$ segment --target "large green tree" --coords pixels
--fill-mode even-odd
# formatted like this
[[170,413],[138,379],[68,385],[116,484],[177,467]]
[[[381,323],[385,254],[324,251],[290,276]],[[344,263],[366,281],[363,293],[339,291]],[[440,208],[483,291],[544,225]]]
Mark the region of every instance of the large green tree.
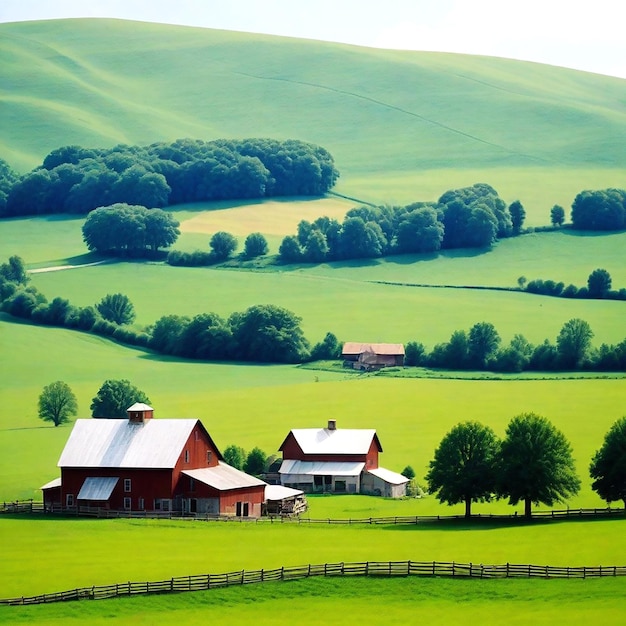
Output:
[[593,332],[589,324],[584,320],[577,318],[573,318],[563,325],[557,338],[557,345],[558,355],[561,365],[566,368],[575,369],[579,367],[587,355],[593,336]]
[[513,232],[513,234],[518,235],[522,228],[526,215],[525,210],[523,206],[519,200],[516,200],[510,204],[508,208],[510,214]]
[[234,253],[237,248],[238,243],[236,238],[230,233],[223,231],[219,231],[212,236],[210,242],[210,247],[215,260],[220,261],[226,260],[230,255]]
[[125,294],[118,293],[116,294],[108,294],[95,306],[102,317],[107,320],[119,325],[130,324],[135,320],[135,312],[131,301]]
[[626,508],[626,416],[615,422],[605,436],[603,444],[593,457],[590,466],[590,475],[593,480],[592,488],[598,495],[609,503],[621,500]]
[[236,357],[248,361],[293,363],[299,362],[308,356],[309,346],[300,326],[301,318],[284,308],[274,305],[256,305],[249,308],[243,313],[235,313],[230,316],[229,321],[236,347]]
[[71,416],[75,415],[78,410],[77,399],[68,384],[62,381],[56,381],[44,387],[44,388],[38,400],[38,415],[40,419],[52,422],[56,427],[69,421]]
[[443,438],[435,452],[434,458],[429,463],[430,468],[426,478],[430,492],[435,493],[440,502],[452,505],[462,502],[465,504],[465,517],[471,517],[471,502],[488,501],[496,491],[496,465],[499,449],[499,442],[492,429],[476,422],[468,421],[457,425]]
[[600,268],[596,269],[589,275],[587,283],[589,296],[593,298],[605,298],[611,288],[612,282],[611,276],[607,270]]
[[233,467],[243,471],[247,456],[246,451],[242,447],[232,444],[224,448],[223,454],[224,462]]
[[515,416],[508,425],[501,447],[497,470],[498,474],[498,492],[500,496],[509,498],[509,504],[515,505],[520,501],[524,502],[524,516],[531,518],[531,505],[541,503],[551,506],[558,502],[562,502],[579,491],[580,481],[576,474],[571,446],[563,433],[557,429],[544,417],[531,413]]
[[93,399],[90,408],[92,412],[92,417],[99,418],[123,418],[127,417],[127,409],[135,403],[139,402],[150,404],[150,400],[146,394],[133,385],[126,379],[117,380],[109,379],[104,382]]
[[486,367],[488,361],[495,353],[500,343],[500,337],[493,324],[486,322],[481,322],[476,324],[470,329],[468,339],[468,353],[470,364],[477,368],[482,369]]

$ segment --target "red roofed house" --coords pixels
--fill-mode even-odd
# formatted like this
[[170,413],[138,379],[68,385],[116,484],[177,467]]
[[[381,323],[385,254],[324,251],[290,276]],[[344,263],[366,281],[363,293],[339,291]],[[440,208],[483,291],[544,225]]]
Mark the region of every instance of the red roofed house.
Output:
[[405,353],[403,344],[371,343],[345,342],[342,351],[342,357],[346,366],[351,366],[355,369],[367,370],[378,369],[387,366],[402,366],[404,363],[404,357]]
[[281,484],[308,492],[361,493],[365,493],[390,497],[401,497],[406,495],[407,478],[394,472],[379,467],[378,457],[383,448],[374,429],[337,429],[335,420],[329,420],[327,428],[315,429],[292,429],[279,448],[283,455],[283,460],[279,471]]
[[128,409],[128,419],[80,419],[76,421],[58,463],[62,477],[43,486],[45,506],[79,507],[84,506],[118,510],[147,511],[176,511],[211,515],[260,516],[266,483],[224,463],[220,452],[202,423],[196,419],[153,419],[153,408],[141,403],[137,403]]

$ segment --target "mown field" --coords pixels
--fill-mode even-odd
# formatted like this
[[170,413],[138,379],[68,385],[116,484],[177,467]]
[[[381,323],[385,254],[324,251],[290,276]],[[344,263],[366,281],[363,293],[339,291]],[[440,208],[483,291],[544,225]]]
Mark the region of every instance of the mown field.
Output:
[[[95,147],[189,138],[252,137],[295,138],[320,144],[332,153],[341,174],[336,193],[381,205],[436,199],[448,189],[486,181],[509,203],[518,198],[526,208],[528,226],[545,226],[554,203],[568,209],[579,190],[623,186],[626,81],[529,63],[469,56],[376,50],[265,36],[109,20],[63,20],[0,25],[0,86],[3,128],[0,156],[21,173],[38,165],[50,150],[72,144]],[[324,425],[332,416],[340,427],[376,427],[383,445],[382,465],[397,471],[411,463],[421,480],[438,441],[459,421],[476,418],[502,435],[511,416],[530,410],[548,417],[571,441],[583,488],[567,507],[605,506],[589,487],[587,464],[611,424],[625,413],[626,379],[514,380],[394,379],[282,366],[182,362],[131,349],[91,335],[21,324],[0,315],[0,499],[40,498],[39,486],[58,475],[56,463],[72,425],[53,428],[37,420],[37,397],[46,383],[65,380],[78,396],[80,417],[88,417],[90,401],[106,378],[128,378],[149,395],[158,417],[199,417],[222,449],[232,443],[274,454],[290,428]],[[520,275],[583,285],[593,268],[608,269],[615,288],[626,287],[626,233],[587,236],[566,231],[534,234],[501,242],[490,252],[451,251],[435,258],[412,256],[334,265],[277,267],[259,271],[171,268],[156,264],[122,263],[32,275],[32,283],[49,298],[61,296],[78,305],[94,304],[108,293],[125,292],[136,306],[138,327],[169,313],[191,315],[212,310],[225,316],[254,304],[277,303],[301,315],[306,336],[314,343],[330,330],[342,340],[422,342],[429,347],[480,321],[492,321],[505,341],[519,331],[531,341],[554,340],[563,323],[574,316],[587,320],[595,331],[594,343],[622,341],[626,334],[623,302],[572,301],[511,292],[409,287],[376,282],[514,287]],[[554,565],[617,564],[624,552],[623,521],[607,521],[522,525],[379,527],[211,525],[175,522],[18,519],[0,518],[3,552],[0,595],[4,597],[96,584],[322,561],[396,559],[542,563]],[[370,623],[454,622],[503,618],[510,623],[588,623],[591,618],[619,624],[624,581],[607,579],[595,581],[318,580],[188,595],[0,610],[0,620],[9,623],[203,623],[216,612],[232,622],[275,623],[277,615],[295,615],[304,623]],[[243,240],[250,231],[264,232],[274,254],[284,234],[292,234],[298,221],[324,214],[339,218],[359,201],[331,197],[319,200],[288,199],[251,204],[186,205],[172,209],[181,223],[180,250],[206,249],[211,233],[226,229]],[[81,237],[82,218],[54,216],[0,222],[0,262],[18,253],[31,269],[90,261]],[[353,517],[460,513],[462,508],[439,505],[433,497],[399,501],[347,496],[311,498],[310,517]],[[476,512],[513,512],[504,501],[475,505]]]
[[500,580],[496,581],[424,579],[342,579],[330,578],[223,589],[173,596],[122,598],[116,601],[72,603],[32,607],[3,607],[0,611],[0,619],[10,620],[12,624],[35,623],[57,625],[90,623],[95,625],[115,623],[163,625],[177,622],[195,626],[205,624],[209,617],[219,612],[220,618],[231,623],[276,624],[277,615],[296,614],[300,623],[314,624],[319,623],[340,626],[360,625],[364,622],[384,626],[391,623],[408,624],[425,621],[431,624],[460,624],[468,621],[487,622],[500,617],[509,624],[526,625],[530,619],[533,624],[550,625],[562,621],[575,625],[594,622],[600,619],[606,624],[621,624],[624,580],[608,578],[582,581],[540,580]]

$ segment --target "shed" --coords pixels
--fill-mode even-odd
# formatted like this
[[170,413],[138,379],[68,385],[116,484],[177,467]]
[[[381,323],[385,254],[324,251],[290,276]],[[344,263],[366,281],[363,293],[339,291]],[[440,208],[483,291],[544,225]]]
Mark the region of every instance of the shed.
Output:
[[403,344],[346,342],[343,347],[342,352],[342,356],[345,366],[349,366],[355,369],[367,370],[378,369],[388,366],[402,366],[404,363],[404,348]]

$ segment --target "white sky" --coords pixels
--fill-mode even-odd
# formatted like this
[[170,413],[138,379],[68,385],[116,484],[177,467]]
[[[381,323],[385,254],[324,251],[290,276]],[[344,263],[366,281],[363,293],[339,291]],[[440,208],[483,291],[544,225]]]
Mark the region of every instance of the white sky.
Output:
[[168,0],[0,0],[0,22],[76,17],[109,17],[289,36],[378,47],[466,53],[522,59],[626,78],[626,2],[622,0]]

